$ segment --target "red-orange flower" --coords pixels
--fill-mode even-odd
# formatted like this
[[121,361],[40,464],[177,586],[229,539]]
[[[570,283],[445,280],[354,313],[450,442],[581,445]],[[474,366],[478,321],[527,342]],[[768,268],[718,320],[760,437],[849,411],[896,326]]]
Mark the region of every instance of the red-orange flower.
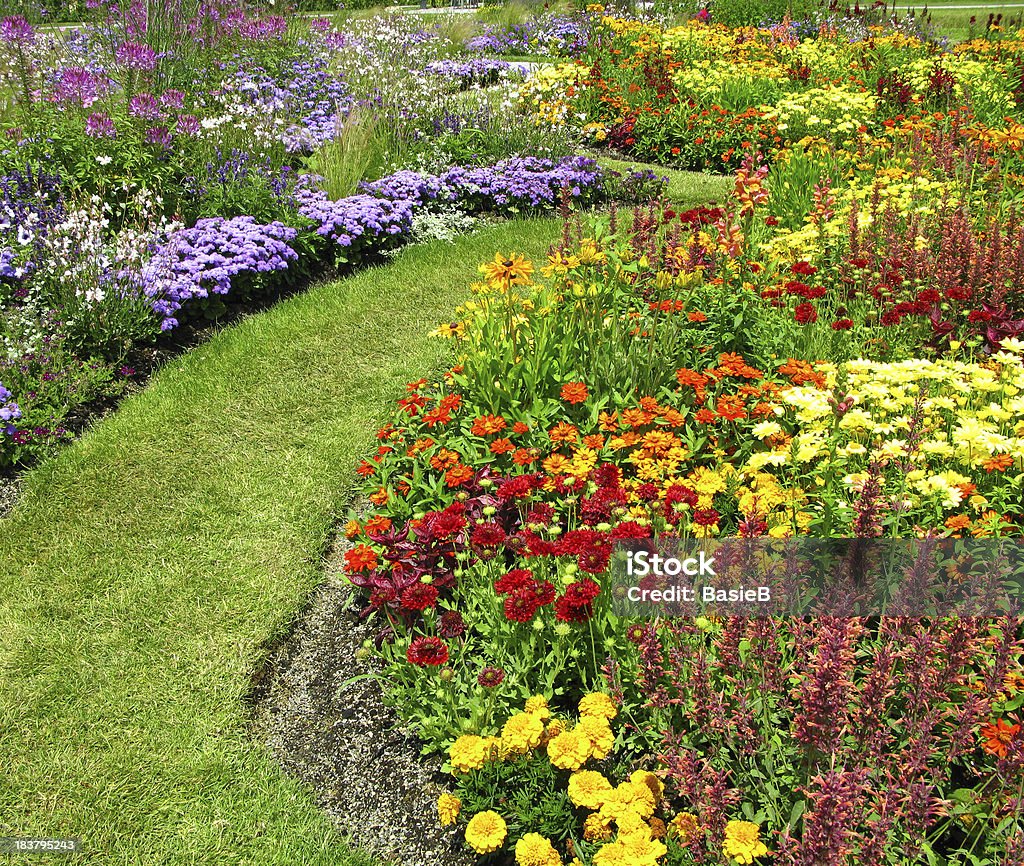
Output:
[[1020,724],[1011,724],[1003,719],[999,719],[995,723],[982,726],[980,733],[986,739],[982,746],[987,753],[1000,757],[1006,757],[1009,745],[1019,733],[1021,728]]
[[695,420],[697,423],[706,424],[714,422],[717,416],[714,411],[706,408],[702,408],[695,414]]
[[529,431],[529,426],[525,423],[521,421],[517,421],[511,428],[511,432],[515,434],[521,434],[525,433]]
[[472,435],[482,436],[494,434],[500,432],[506,428],[507,424],[506,420],[502,416],[494,415],[483,415],[475,419],[471,428]]
[[441,448],[430,460],[431,467],[439,471],[444,471],[460,463],[460,455],[456,452],[447,449]]
[[492,453],[499,455],[505,454],[515,450],[515,446],[509,438],[499,438],[491,442],[489,449]]
[[986,459],[982,464],[985,470],[989,473],[1006,470],[1013,466],[1014,460],[1012,456],[1008,454],[1000,454]]
[[581,382],[571,382],[563,385],[560,393],[561,399],[573,405],[584,402],[588,396],[588,390],[586,384]]
[[378,561],[376,552],[371,548],[366,545],[357,545],[350,550],[346,552],[344,556],[346,571],[350,573],[357,573],[365,571],[371,571],[377,567]]
[[470,467],[463,465],[455,465],[445,473],[445,482],[447,487],[456,487],[466,483],[473,477],[473,471]]
[[719,416],[728,420],[737,420],[746,417],[745,405],[741,397],[723,395],[718,398],[716,405],[716,411]]
[[515,464],[521,466],[527,466],[534,462],[538,456],[533,450],[520,448],[515,451],[512,458]]
[[367,533],[371,535],[385,533],[391,529],[392,521],[387,517],[383,515],[375,515],[366,521],[365,528]]
[[388,500],[388,491],[382,486],[378,491],[372,494],[368,497],[371,503],[379,507],[385,505]]

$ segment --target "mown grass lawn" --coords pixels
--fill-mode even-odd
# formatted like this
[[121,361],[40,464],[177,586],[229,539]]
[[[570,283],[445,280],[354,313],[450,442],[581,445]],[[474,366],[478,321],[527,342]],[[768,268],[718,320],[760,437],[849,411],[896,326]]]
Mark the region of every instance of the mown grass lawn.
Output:
[[478,262],[513,248],[539,258],[559,232],[555,220],[507,222],[456,241],[406,249],[393,263],[308,292],[236,325],[164,368],[147,388],[53,460],[28,474],[20,507],[0,527],[0,836],[79,836],[87,852],[72,861],[108,864],[365,864],[366,857],[349,849],[319,812],[310,793],[286,777],[260,747],[247,740],[244,698],[268,643],[281,634],[321,574],[319,560],[359,456],[371,446],[376,427],[404,384],[438,366],[451,346],[427,335],[464,297]]

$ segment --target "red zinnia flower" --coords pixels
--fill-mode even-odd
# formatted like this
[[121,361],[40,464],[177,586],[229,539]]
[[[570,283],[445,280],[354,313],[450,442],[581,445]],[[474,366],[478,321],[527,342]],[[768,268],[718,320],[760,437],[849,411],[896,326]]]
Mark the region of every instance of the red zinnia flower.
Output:
[[831,323],[831,328],[838,331],[843,330],[848,330],[852,328],[854,323],[850,318],[842,318]]
[[557,619],[564,622],[577,623],[585,622],[593,615],[592,602],[600,592],[600,588],[598,584],[589,578],[585,578],[570,585],[566,590],[565,594],[557,599],[555,603],[555,614]]
[[446,663],[449,658],[449,651],[444,642],[439,637],[416,637],[411,642],[407,651],[407,659],[409,663],[421,666],[438,666]]

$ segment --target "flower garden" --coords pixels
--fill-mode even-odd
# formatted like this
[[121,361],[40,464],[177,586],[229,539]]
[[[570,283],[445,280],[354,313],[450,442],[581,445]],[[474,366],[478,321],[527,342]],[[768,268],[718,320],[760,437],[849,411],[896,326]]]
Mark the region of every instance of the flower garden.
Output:
[[[97,1],[82,26],[59,30],[21,13],[0,23],[0,463],[22,470],[69,447],[88,408],[145,384],[144,351],[305,289],[320,277],[388,266],[403,245],[448,244],[478,228],[552,211],[562,227],[544,256],[499,241],[461,289],[461,304],[431,335],[446,363],[424,368],[369,419],[377,438],[353,467],[340,532],[346,579],[374,637],[359,652],[379,665],[386,696],[426,757],[444,762],[434,815],[480,863],[524,866],[690,864],[1024,864],[1024,636],[1018,604],[987,615],[640,616],[616,604],[614,572],[623,546],[823,539],[945,541],[961,551],[993,550],[1013,561],[1024,521],[1024,40],[994,24],[969,41],[952,41],[910,19],[829,11],[727,27],[711,5],[688,14],[632,13],[594,5],[499,24],[480,16],[280,16],[235,6],[171,4],[177,16]],[[724,174],[730,191],[718,201],[672,201],[665,181],[682,170]],[[627,174],[606,168],[609,153],[643,164]],[[805,567],[792,559],[783,576],[797,584]],[[295,408],[298,425],[318,423]]]

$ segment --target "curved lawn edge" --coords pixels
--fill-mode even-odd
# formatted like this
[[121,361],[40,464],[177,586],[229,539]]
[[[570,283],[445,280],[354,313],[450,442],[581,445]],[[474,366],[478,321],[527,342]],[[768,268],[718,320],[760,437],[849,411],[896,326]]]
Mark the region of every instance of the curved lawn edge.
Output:
[[406,382],[429,374],[445,357],[450,345],[427,336],[465,297],[477,265],[498,250],[541,256],[559,233],[556,220],[509,221],[455,241],[405,248],[392,263],[320,286],[234,326],[164,368],[145,389],[62,453],[26,476],[22,501],[0,527],[0,761],[7,774],[0,791],[0,836],[79,837],[86,852],[75,863],[366,864],[368,858],[349,849],[316,807],[311,794],[282,773],[263,749],[247,740],[244,698],[259,661],[321,578],[321,554],[354,476],[354,465]]

